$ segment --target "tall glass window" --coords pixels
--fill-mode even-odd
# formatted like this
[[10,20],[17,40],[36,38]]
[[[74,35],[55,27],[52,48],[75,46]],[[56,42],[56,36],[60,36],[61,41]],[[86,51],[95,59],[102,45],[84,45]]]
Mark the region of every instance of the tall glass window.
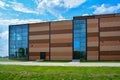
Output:
[[12,25],[10,26],[9,27],[9,38],[10,36],[9,41],[9,55],[10,59],[20,59],[27,60],[28,58],[28,25]]
[[77,59],[84,60],[86,59],[86,20],[84,19],[80,20],[74,20],[74,48],[73,59]]

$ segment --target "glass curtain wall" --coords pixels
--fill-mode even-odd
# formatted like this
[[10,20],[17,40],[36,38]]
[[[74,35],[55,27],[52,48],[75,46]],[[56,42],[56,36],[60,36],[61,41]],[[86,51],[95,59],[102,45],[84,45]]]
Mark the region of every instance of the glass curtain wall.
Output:
[[84,19],[80,20],[74,20],[74,48],[73,59],[87,60],[86,59],[86,20]]
[[28,25],[13,25],[9,26],[9,58],[12,59],[20,59],[27,60],[28,58]]

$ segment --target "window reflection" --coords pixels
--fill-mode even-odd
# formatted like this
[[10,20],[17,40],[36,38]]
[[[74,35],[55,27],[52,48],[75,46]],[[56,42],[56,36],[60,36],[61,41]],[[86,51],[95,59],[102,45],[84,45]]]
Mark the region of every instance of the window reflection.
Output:
[[10,47],[9,45],[10,51],[10,55],[9,55],[11,59],[25,59],[23,60],[28,59],[28,25],[13,25],[8,27],[11,29],[9,31],[10,39],[9,43],[10,41]]

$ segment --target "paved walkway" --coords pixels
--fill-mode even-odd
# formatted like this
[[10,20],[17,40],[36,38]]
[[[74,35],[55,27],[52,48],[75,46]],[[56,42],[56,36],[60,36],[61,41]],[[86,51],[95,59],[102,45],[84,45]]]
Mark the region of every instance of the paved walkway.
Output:
[[26,65],[33,66],[87,66],[85,67],[90,66],[96,66],[101,67],[102,66],[115,67],[120,67],[120,62],[81,62],[83,63],[77,62],[66,62],[62,63],[58,62],[59,63],[55,62],[35,62],[29,61],[31,62],[0,62],[0,65],[24,65],[28,66]]

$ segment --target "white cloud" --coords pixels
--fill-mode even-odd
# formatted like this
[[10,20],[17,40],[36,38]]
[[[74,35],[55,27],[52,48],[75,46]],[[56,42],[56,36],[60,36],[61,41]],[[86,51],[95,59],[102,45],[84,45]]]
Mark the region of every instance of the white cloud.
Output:
[[10,6],[13,10],[25,13],[31,13],[38,14],[38,12],[27,8],[21,3],[15,2],[11,2]]
[[0,8],[5,9],[7,8],[5,7],[10,7],[8,6],[10,5],[2,1],[0,1]]
[[0,25],[9,25],[13,24],[11,25],[16,24],[25,24],[30,23],[43,22],[42,20],[38,19],[29,19],[25,20],[15,19],[0,19]]
[[0,8],[5,9],[8,5],[9,7],[9,5],[2,1],[0,1]]
[[115,6],[109,6],[105,4],[103,4],[99,6],[94,5],[90,8],[94,8],[95,9],[93,13],[94,14],[98,14],[111,13],[117,13],[118,10],[120,10],[120,3]]
[[62,17],[62,13],[63,13],[72,8],[78,7],[79,6],[85,2],[87,0],[35,0],[36,3],[38,7],[37,7],[40,14],[45,14],[43,13],[48,12],[55,16],[55,17],[60,18],[61,18],[61,19],[65,17]]
[[64,0],[64,6],[67,8],[73,8],[78,6],[84,3],[86,0]]
[[91,14],[84,14],[81,16],[89,16]]
[[3,31],[5,32],[0,33],[0,39],[8,39],[8,31]]
[[4,7],[5,5],[5,3],[1,1],[0,2],[0,7]]
[[12,8],[13,10],[25,13],[30,13],[37,14],[39,13],[35,10],[29,9],[26,7],[21,3],[15,2],[17,1],[11,2],[8,4],[4,2],[0,1],[0,8],[7,9],[8,8]]

